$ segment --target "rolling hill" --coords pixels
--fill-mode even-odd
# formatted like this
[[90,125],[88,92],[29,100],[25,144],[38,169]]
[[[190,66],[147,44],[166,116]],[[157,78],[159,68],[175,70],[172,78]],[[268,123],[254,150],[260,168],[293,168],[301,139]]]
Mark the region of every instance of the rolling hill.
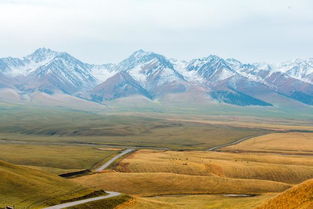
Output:
[[291,188],[275,197],[267,201],[258,207],[255,208],[258,209],[309,209],[313,208],[313,181],[312,179],[304,182]]
[[64,179],[60,177],[49,174],[38,170],[15,165],[0,160],[0,207],[10,206],[14,206],[18,208],[37,208],[52,205],[68,200],[86,195],[92,193],[92,190],[87,189],[79,185]]

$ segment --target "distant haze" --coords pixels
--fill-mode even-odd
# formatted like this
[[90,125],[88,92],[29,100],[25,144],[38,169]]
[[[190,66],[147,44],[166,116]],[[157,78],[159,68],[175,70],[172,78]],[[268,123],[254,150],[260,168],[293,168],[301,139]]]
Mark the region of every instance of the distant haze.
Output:
[[164,54],[169,57],[174,57],[188,60],[195,57],[203,57],[213,53],[223,57],[233,57],[246,62],[262,61],[269,62],[278,62],[289,59],[313,57],[313,0],[219,0],[213,1],[203,0],[65,0],[0,0],[0,58],[8,55],[19,57],[30,53],[35,49],[41,47],[47,47],[62,51],[66,51],[86,62],[93,63],[100,63],[117,62],[139,48]]

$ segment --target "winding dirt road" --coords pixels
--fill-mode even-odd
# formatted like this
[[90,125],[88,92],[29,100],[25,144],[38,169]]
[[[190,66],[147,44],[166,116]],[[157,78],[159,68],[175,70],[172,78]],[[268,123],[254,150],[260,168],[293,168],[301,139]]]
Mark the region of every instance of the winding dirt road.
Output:
[[111,159],[101,166],[94,171],[98,172],[102,171],[107,168],[116,160],[129,153],[134,151],[135,150],[130,148],[128,149],[127,149],[123,151]]
[[245,137],[240,139],[233,142],[228,143],[216,146],[208,149],[207,151],[214,151],[219,149],[222,148],[229,146],[238,144],[242,142],[251,138],[254,138],[250,136],[249,137]]
[[[109,198],[117,196],[118,196],[122,193],[117,192],[107,191],[105,192],[109,194],[108,195],[91,198],[83,200],[75,201],[61,204],[49,207],[43,208],[46,209],[60,209],[70,207],[95,201]],[[116,160],[129,153],[134,151],[136,149],[132,149],[130,148],[128,149],[122,151],[122,152],[115,156],[100,167],[97,169],[95,170],[98,172],[102,171],[107,168]]]
[[113,197],[118,196],[121,194],[117,192],[113,192],[107,191],[105,192],[109,194],[108,195],[97,197],[87,199],[83,200],[76,201],[67,203],[65,203],[53,206],[45,208],[43,209],[61,209],[78,205],[99,200],[105,199]]

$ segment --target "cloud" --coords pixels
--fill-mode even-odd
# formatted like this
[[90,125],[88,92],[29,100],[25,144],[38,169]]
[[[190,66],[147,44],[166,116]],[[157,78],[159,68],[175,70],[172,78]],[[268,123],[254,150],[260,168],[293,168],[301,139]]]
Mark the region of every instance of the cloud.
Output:
[[171,57],[177,57],[183,59],[188,59],[199,56],[207,56],[210,52],[221,56],[236,57],[245,61],[254,61],[259,60],[272,61],[312,55],[313,36],[313,2],[308,0],[262,0],[222,0],[216,1],[204,0],[90,0],[1,0],[0,5],[0,56],[21,56],[40,46],[45,46],[58,50],[67,51],[89,62],[103,63],[109,61],[117,62],[133,51],[139,48],[160,52]]

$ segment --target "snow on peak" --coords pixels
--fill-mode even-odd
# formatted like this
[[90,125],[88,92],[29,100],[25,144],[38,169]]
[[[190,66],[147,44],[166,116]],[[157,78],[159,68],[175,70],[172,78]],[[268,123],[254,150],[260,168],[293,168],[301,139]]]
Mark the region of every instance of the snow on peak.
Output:
[[137,59],[139,59],[145,56],[152,54],[152,52],[148,52],[143,50],[144,49],[140,49],[136,51],[130,56]]
[[117,71],[128,71],[138,67],[140,65],[147,65],[149,64],[154,66],[159,65],[164,67],[173,68],[173,67],[170,61],[162,55],[152,52],[147,52],[143,50],[138,50],[132,54],[126,59],[120,62],[116,67]]
[[93,65],[90,71],[93,76],[97,79],[97,84],[99,84],[105,81],[109,78],[116,74],[116,71],[114,70],[116,66],[115,64],[109,63],[110,64],[97,65]]
[[305,82],[313,83],[313,58],[303,59],[299,59],[300,58],[291,61],[287,61],[279,64],[273,65],[274,70],[280,72],[284,73],[296,79],[301,80]]
[[205,80],[208,81],[212,82],[224,80],[229,78],[237,74],[236,70],[230,65],[227,61],[220,57],[215,55],[210,55],[208,56],[203,58],[195,59],[191,60],[189,64],[187,65],[186,70],[189,71],[194,71]]
[[275,65],[264,63],[243,63],[238,60],[231,58],[224,59],[216,55],[210,55],[206,57],[194,59],[190,61],[181,61],[174,59],[169,59],[162,55],[140,49],[134,52],[126,59],[117,64],[92,65],[82,62],[65,52],[57,52],[47,48],[39,48],[29,55],[22,58],[15,58],[9,57],[0,59],[0,72],[7,76],[13,77],[22,76],[27,76],[40,69],[62,69],[68,78],[70,76],[66,74],[76,73],[76,77],[81,77],[77,74],[81,73],[83,78],[87,78],[89,75],[97,80],[97,84],[103,82],[118,72],[126,71],[143,86],[146,83],[154,79],[156,83],[159,82],[170,82],[174,80],[185,80],[189,82],[198,82],[202,83],[208,81],[213,82],[227,79],[235,75],[242,76],[250,80],[265,83],[265,80],[274,73],[279,72],[285,76],[294,78],[306,82],[313,83],[313,58],[305,59],[298,59]]
[[7,58],[1,59],[5,61],[7,65],[7,66],[11,69],[6,72],[6,75],[11,77],[22,76],[26,76],[37,69],[38,68],[46,64],[56,57],[59,53],[46,48],[39,48],[29,55],[20,59],[21,58]]
[[237,68],[241,66],[243,64],[241,62],[236,59],[232,58],[227,58],[225,61],[230,65],[235,68]]
[[36,50],[31,54],[25,57],[25,58],[30,60],[36,63],[38,63],[48,59],[52,59],[53,58],[59,54],[60,53],[47,48],[40,48]]

